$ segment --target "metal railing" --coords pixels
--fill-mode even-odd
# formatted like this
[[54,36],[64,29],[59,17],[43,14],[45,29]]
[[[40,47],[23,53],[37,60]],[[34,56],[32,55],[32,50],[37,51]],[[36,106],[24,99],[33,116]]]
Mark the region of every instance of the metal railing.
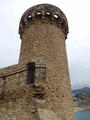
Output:
[[[17,69],[13,71],[5,74],[1,76],[0,76],[0,78],[2,78],[3,81],[2,90],[1,92],[0,98],[3,98],[4,96],[5,85],[6,85],[6,78],[10,76],[13,76],[13,75],[19,74],[23,72],[28,71],[29,70],[29,67],[25,67],[21,69]],[[42,64],[36,64],[36,67],[35,68],[45,68],[46,69],[46,65],[44,64],[42,65]],[[40,65],[41,65],[41,66]]]
[[12,76],[18,74],[19,74],[28,70],[30,68],[26,67],[22,69],[18,69],[14,71],[7,73],[1,76],[0,75],[0,79],[1,77],[3,81],[1,94],[0,97],[3,98],[4,97],[4,93],[6,82],[6,78],[10,76]]

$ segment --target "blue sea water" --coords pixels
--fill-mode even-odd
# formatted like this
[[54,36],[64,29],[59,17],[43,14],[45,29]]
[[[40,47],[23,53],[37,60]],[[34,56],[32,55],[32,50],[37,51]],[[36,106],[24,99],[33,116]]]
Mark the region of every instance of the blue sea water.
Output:
[[84,111],[76,112],[76,120],[90,120],[90,110],[86,110]]

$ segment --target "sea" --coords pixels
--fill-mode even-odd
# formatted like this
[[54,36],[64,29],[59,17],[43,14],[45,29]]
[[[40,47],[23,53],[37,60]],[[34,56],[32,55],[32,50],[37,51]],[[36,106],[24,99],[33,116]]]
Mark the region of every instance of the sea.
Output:
[[75,113],[76,115],[76,120],[90,120],[90,110],[86,110],[84,111],[77,112]]

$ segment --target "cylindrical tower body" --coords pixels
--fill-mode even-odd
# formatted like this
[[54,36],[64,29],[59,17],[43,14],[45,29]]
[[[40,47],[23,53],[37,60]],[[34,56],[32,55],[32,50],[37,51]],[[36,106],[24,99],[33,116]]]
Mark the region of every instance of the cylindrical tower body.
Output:
[[[42,68],[43,69],[36,68],[35,73],[37,77],[35,77],[35,82],[32,84],[34,85],[33,90],[35,89],[39,89],[41,90],[36,90],[36,93],[32,93],[34,97],[34,99],[37,105],[38,112],[40,117],[44,120],[44,113],[46,117],[46,118],[54,115],[55,119],[58,120],[62,119],[63,120],[74,120],[73,108],[72,95],[69,76],[67,59],[65,43],[65,40],[67,36],[68,30],[68,25],[67,20],[63,12],[58,8],[54,6],[46,4],[41,4],[43,5],[38,5],[31,8],[26,11],[23,15],[20,22],[19,33],[22,40],[20,58],[19,63],[21,64],[25,64],[25,65],[31,62],[34,62],[36,66],[38,66]],[[43,68],[41,67],[44,66]],[[48,120],[50,119],[45,119]]]

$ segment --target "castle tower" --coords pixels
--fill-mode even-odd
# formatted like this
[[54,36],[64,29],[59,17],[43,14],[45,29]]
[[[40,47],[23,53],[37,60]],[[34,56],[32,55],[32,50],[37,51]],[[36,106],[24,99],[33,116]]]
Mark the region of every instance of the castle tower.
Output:
[[19,32],[21,40],[22,40],[19,64],[23,64],[33,66],[32,69],[33,74],[30,74],[31,78],[28,79],[27,83],[31,83],[31,89],[35,90],[34,96],[34,100],[37,106],[38,113],[40,114],[40,120],[46,118],[44,117],[48,118],[44,120],[46,120],[74,120],[73,108],[72,97],[68,67],[66,51],[65,42],[68,32],[68,23],[66,18],[63,12],[58,8],[52,5],[46,4],[40,4],[42,5],[37,5],[28,9],[23,15],[21,18],[19,28]]

